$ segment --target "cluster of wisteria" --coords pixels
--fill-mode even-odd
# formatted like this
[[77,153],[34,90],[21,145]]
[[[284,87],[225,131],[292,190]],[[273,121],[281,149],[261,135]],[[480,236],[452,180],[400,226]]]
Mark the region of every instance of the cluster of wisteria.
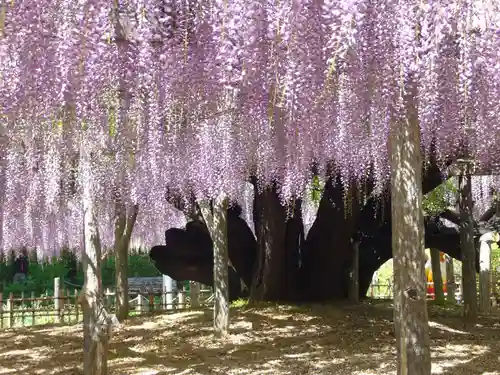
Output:
[[498,203],[500,196],[499,197],[500,177],[497,175],[492,175],[490,176],[473,176],[471,189],[472,187],[473,210],[474,216],[478,219],[491,208]]
[[173,213],[164,199],[166,186],[202,198],[224,191],[232,198],[241,199],[244,180],[252,173],[264,184],[277,180],[284,199],[304,191],[313,161],[323,172],[330,161],[346,177],[361,177],[372,164],[379,184],[383,184],[389,171],[387,147],[390,122],[402,121],[405,104],[402,100],[407,82],[418,84],[418,97],[413,100],[419,111],[423,150],[428,150],[433,141],[441,161],[464,150],[487,165],[498,153],[500,98],[500,6],[497,0],[213,0],[18,0],[1,2],[0,33],[0,205],[0,247],[10,247],[23,241],[48,249],[67,241],[77,245],[81,236],[79,146],[83,141],[91,149],[95,200],[98,204],[103,237],[112,239],[113,198],[118,195],[128,205],[137,203],[141,206],[137,233],[148,238],[161,234]]

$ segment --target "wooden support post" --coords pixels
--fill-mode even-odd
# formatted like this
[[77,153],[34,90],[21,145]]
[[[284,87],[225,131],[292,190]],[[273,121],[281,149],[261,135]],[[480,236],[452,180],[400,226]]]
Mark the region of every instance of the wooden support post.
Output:
[[83,227],[84,244],[82,256],[82,265],[84,277],[84,284],[78,301],[82,303],[83,315],[83,338],[84,343],[83,356],[83,373],[91,375],[107,375],[108,371],[107,365],[108,345],[110,337],[110,327],[109,316],[103,304],[102,298],[103,292],[102,288],[101,271],[102,252],[97,219],[97,210],[94,199],[93,188],[95,181],[92,174],[94,170],[91,166],[93,158],[92,149],[87,142],[87,135],[84,135],[80,143],[80,176],[82,176],[82,193]]
[[444,297],[443,284],[441,270],[441,261],[440,263],[441,255],[439,249],[431,248],[430,250],[432,275],[434,295],[434,300],[439,304],[444,303]]
[[4,326],[3,321],[3,293],[0,292],[0,329],[3,329]]
[[228,198],[225,193],[220,192],[218,196],[213,200],[212,209],[206,200],[198,203],[213,242],[214,266],[214,332],[217,337],[225,336],[228,332],[229,328],[229,316],[230,312],[229,295],[228,270],[229,262],[227,236],[227,216]]
[[61,294],[60,283],[60,279],[61,278],[58,277],[54,278],[54,305],[55,323],[60,323],[61,321]]
[[473,205],[471,185],[472,162],[469,160],[460,160],[462,171],[459,177],[459,197],[460,219],[460,243],[462,254],[462,286],[463,316],[468,321],[472,321],[476,320],[478,307],[477,300],[476,273],[476,251],[474,241],[474,229],[472,213]]
[[190,304],[191,308],[196,309],[198,309],[200,306],[199,293],[200,295],[200,285],[199,283],[194,281],[190,281]]
[[406,72],[401,77],[401,103],[405,110],[400,117],[394,116],[390,122],[389,145],[391,180],[392,247],[394,271],[394,317],[397,354],[397,375],[431,375],[431,357],[426,293],[424,223],[422,204],[422,163],[419,120],[417,104],[417,83],[413,73]]
[[14,325],[14,297],[12,291],[9,296],[9,298],[7,302],[7,311],[8,315],[7,322],[7,326],[8,328],[12,328]]
[[36,301],[35,292],[31,292],[31,312],[32,326],[36,325]]

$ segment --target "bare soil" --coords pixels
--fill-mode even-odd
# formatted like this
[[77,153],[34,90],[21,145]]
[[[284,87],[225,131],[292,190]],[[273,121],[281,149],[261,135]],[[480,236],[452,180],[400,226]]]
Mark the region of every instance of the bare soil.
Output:
[[[212,311],[198,311],[133,318],[115,332],[110,344],[109,367],[111,375],[208,374],[271,374],[275,375],[294,374],[300,375],[311,374],[354,375],[395,374],[395,342],[392,320],[392,312],[388,304],[363,304],[359,306],[319,306],[300,307],[280,306],[233,309],[231,331],[227,338],[217,340],[212,333]],[[430,307],[433,374],[454,375],[459,374],[500,375],[500,321],[498,315],[480,318],[475,326],[465,330],[461,320],[454,311]],[[69,326],[44,326],[0,331],[0,374],[81,374],[82,352],[82,325]]]

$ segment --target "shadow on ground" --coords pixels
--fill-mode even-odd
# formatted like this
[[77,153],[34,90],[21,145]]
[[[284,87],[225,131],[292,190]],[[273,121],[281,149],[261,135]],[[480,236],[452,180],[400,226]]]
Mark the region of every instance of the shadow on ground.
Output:
[[[221,341],[212,336],[212,312],[202,311],[136,318],[132,319],[113,336],[110,346],[109,361],[110,375],[209,374],[351,374],[356,375],[395,374],[395,342],[392,321],[392,312],[388,306],[364,304],[356,307],[342,306],[322,306],[296,307],[278,306],[255,309],[232,310],[231,334]],[[0,374],[81,374],[82,350],[81,325],[69,327],[39,327],[0,331]],[[500,347],[500,324],[498,319],[482,318],[476,326],[465,331],[461,320],[452,314],[442,314],[431,309],[431,331],[433,362],[433,374],[467,374],[500,375],[500,365],[498,355]]]

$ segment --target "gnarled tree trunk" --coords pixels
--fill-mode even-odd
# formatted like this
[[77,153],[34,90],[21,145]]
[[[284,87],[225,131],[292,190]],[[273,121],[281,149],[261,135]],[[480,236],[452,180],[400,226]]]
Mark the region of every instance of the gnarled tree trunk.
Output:
[[357,186],[352,184],[346,189],[339,175],[335,178],[330,178],[326,183],[315,221],[308,233],[303,249],[302,274],[304,278],[306,293],[305,298],[316,301],[335,300],[347,298],[348,294],[350,268],[353,260],[352,239],[360,207]]
[[300,245],[303,240],[303,225],[300,210],[300,202],[296,200],[292,206],[293,215],[287,219],[286,209],[281,203],[275,187],[269,187],[262,191],[258,189],[256,181],[254,180],[255,193],[254,198],[254,219],[258,250],[257,257],[250,295],[251,302],[262,301],[281,301],[297,299],[300,253]]

